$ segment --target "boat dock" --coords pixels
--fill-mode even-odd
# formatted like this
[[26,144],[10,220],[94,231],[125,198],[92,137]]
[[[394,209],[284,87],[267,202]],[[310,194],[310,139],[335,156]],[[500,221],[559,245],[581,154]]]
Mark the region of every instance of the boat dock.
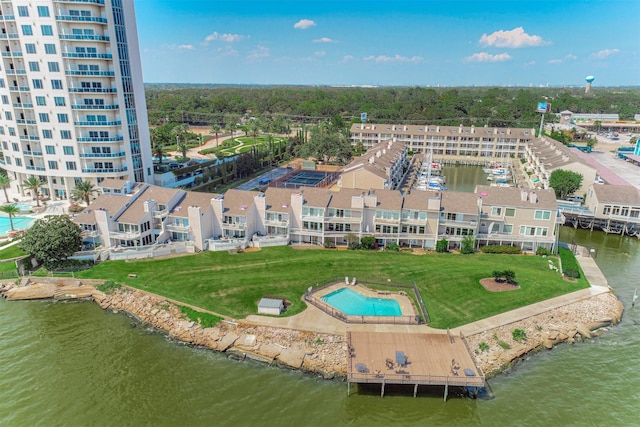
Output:
[[485,376],[475,364],[469,348],[464,338],[450,333],[403,333],[381,332],[349,331],[346,336],[349,351],[347,369],[348,394],[350,391],[350,384],[381,384],[381,397],[384,397],[386,384],[412,385],[414,398],[417,394],[419,386],[442,386],[444,390],[444,399],[447,399],[449,386],[465,387],[475,391],[486,386]]

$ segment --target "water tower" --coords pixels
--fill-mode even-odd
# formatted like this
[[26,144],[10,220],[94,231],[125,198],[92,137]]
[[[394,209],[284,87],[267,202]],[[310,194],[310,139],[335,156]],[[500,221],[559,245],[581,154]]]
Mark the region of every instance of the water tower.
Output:
[[585,93],[590,93],[591,91],[591,84],[595,79],[595,77],[590,75],[585,78],[586,82],[587,82],[585,90]]

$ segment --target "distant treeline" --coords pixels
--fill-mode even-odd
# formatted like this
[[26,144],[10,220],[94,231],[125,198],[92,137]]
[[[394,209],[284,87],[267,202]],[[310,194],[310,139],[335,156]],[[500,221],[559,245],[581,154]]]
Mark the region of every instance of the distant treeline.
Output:
[[[236,114],[244,116],[272,118],[279,116],[294,124],[304,123],[317,124],[339,115],[347,122],[359,120],[361,113],[367,113],[369,122],[407,124],[467,125],[509,127],[536,127],[540,120],[540,114],[535,111],[537,103],[543,101],[550,102],[552,112],[556,113],[565,110],[582,113],[618,114],[622,120],[629,120],[640,113],[640,88],[611,88],[595,89],[587,95],[582,88],[468,88],[383,87],[379,88],[289,86],[266,86],[244,87],[237,86],[211,87],[204,86],[188,87],[147,84],[146,95],[150,124],[157,125],[169,122],[179,122],[194,125],[226,125],[225,116]],[[548,114],[546,121],[554,119]]]

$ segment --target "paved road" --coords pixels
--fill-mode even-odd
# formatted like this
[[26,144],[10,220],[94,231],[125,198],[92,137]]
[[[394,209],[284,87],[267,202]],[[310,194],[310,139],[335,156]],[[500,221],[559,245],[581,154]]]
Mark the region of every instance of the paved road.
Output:
[[637,188],[640,189],[640,167],[620,159],[614,154],[608,151],[600,150],[596,150],[589,155],[618,176]]

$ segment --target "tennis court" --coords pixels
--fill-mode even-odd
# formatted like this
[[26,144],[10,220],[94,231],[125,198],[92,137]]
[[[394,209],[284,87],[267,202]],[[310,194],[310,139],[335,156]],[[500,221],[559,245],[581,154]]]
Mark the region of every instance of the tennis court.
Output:
[[338,172],[329,172],[305,170],[296,170],[281,178],[271,185],[281,188],[298,188],[303,186],[312,187],[325,187],[333,183],[338,178],[339,174]]

